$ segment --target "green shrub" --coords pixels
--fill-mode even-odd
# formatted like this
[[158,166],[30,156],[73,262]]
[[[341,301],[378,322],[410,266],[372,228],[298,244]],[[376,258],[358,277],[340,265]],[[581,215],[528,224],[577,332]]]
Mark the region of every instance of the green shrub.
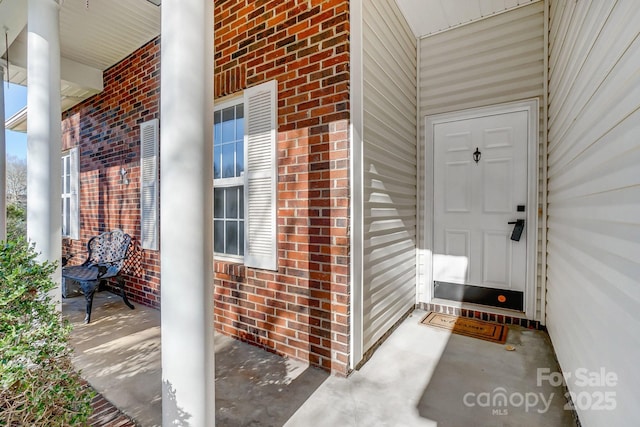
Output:
[[17,240],[20,238],[26,238],[26,210],[21,206],[17,204],[9,204],[7,207],[7,225],[6,223],[7,240]]
[[49,293],[56,286],[50,278],[56,267],[54,263],[38,263],[33,248],[22,239],[0,243],[0,426],[57,426],[84,425],[91,412],[92,391],[84,385],[71,364],[71,348],[68,342],[70,327],[68,323],[63,321]]

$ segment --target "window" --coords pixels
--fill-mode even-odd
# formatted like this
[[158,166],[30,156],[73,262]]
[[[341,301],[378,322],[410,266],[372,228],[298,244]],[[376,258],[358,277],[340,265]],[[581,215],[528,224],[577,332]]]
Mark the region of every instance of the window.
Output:
[[62,154],[61,163],[61,180],[62,197],[61,201],[62,223],[62,236],[74,239],[79,239],[79,223],[78,200],[78,176],[79,174],[78,149],[74,148]]
[[217,108],[214,115],[214,251],[219,254],[242,257],[244,253],[244,146],[244,107],[243,100],[241,99],[232,104],[226,103]]
[[277,111],[277,81],[271,81],[246,90],[242,98],[216,105],[214,117],[214,251],[217,257],[240,261],[249,267],[277,270],[277,224],[276,213],[277,195],[276,191],[277,177],[276,145]]

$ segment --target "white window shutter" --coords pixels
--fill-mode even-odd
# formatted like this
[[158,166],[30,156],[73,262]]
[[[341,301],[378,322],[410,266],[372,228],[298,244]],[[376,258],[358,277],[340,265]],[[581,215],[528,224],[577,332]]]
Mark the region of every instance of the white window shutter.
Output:
[[141,224],[141,243],[143,249],[158,250],[158,151],[158,120],[154,119],[140,124],[140,136],[141,158],[140,168],[141,182],[140,208]]
[[277,84],[275,80],[247,89],[244,94],[245,112],[245,204],[245,249],[244,262],[246,266],[277,271],[277,161],[276,152],[277,130]]
[[69,236],[72,239],[79,239],[79,222],[80,224],[79,211],[79,151],[78,146],[70,150],[70,191],[71,195],[70,200],[70,213]]

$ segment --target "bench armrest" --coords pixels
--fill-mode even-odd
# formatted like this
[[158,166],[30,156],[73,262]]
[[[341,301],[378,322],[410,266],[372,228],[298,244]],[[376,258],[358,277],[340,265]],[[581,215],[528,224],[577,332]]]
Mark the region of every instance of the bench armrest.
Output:
[[122,258],[110,261],[101,262],[88,264],[87,266],[90,267],[97,267],[98,269],[98,274],[97,278],[99,279],[104,276],[108,272],[109,268],[110,267],[118,263],[127,259],[127,256]]
[[[63,255],[61,259],[62,263],[62,266],[66,266],[70,260],[81,254],[88,254],[87,251],[77,251],[79,252],[74,252]],[[82,265],[86,264],[87,260],[85,258],[85,260]]]

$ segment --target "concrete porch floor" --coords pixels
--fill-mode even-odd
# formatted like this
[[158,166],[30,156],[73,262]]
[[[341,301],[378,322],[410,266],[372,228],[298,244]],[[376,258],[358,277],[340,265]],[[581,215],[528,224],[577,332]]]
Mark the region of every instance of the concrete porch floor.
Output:
[[[565,410],[564,390],[538,379],[538,368],[546,368],[551,372],[559,372],[548,337],[542,332],[511,326],[507,342],[517,348],[508,352],[503,345],[455,335],[419,324],[425,312],[416,309],[382,345],[367,364],[347,378],[335,377],[297,361],[289,360],[221,335],[216,335],[216,426],[448,426],[474,425],[481,426],[575,426],[571,412]],[[73,361],[94,388],[143,427],[161,425],[160,312],[137,304],[135,310],[129,310],[118,296],[105,292],[96,294],[91,324],[83,325],[84,297],[64,299],[63,312],[73,325],[72,343],[76,349]]]

